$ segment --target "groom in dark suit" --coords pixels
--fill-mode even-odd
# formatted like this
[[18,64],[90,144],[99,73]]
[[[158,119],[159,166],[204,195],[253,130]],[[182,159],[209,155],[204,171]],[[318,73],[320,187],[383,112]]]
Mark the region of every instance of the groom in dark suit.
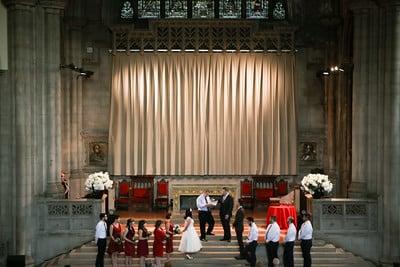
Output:
[[220,217],[224,232],[224,237],[220,240],[223,241],[231,242],[231,241],[230,220],[232,216],[233,203],[233,199],[231,195],[230,197],[229,190],[227,187],[223,187],[222,197],[221,198],[219,202],[220,202]]
[[235,229],[236,234],[239,247],[240,255],[235,257],[235,259],[246,259],[246,256],[244,252],[243,236],[244,226],[244,213],[243,204],[241,198],[237,201],[239,202],[239,206],[236,212],[235,217],[233,224],[233,228]]

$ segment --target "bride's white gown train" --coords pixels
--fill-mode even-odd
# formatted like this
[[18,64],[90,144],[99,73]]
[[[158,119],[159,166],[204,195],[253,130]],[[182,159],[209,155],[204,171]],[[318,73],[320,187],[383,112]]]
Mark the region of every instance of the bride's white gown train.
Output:
[[185,221],[185,226],[187,225],[187,231],[183,232],[178,250],[181,252],[186,253],[194,253],[200,251],[202,247],[202,245],[198,235],[194,227],[194,221],[191,217],[187,217]]

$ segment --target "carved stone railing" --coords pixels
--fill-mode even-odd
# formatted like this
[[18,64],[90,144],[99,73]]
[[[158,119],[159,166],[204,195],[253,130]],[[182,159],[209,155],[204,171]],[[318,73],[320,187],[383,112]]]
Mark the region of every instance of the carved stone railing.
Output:
[[316,234],[331,233],[341,233],[352,232],[350,233],[358,232],[362,233],[369,232],[374,232],[378,230],[377,202],[376,200],[362,199],[321,199],[317,200],[313,200],[313,226]]
[[295,48],[294,32],[294,28],[288,25],[270,25],[267,27],[261,27],[257,21],[243,20],[222,22],[213,20],[194,20],[184,23],[180,20],[151,20],[147,29],[137,28],[133,25],[116,25],[111,27],[113,34],[113,52],[121,51],[142,52],[165,52],[169,51],[176,52],[182,51],[191,52],[237,52],[241,51],[252,52],[294,52]]
[[378,201],[374,199],[320,199],[318,200],[313,200],[312,208],[314,236],[316,238],[325,240],[372,261],[376,261],[379,256],[378,252],[379,250],[380,222],[379,218],[380,214],[378,207]]
[[99,217],[101,210],[102,201],[95,199],[80,199],[74,200],[56,199],[40,198],[37,204],[37,230],[34,256],[36,264],[60,254],[65,253],[76,247],[94,239],[94,230]]
[[68,200],[60,199],[40,199],[39,204],[38,231],[48,233],[68,233],[85,232],[90,231],[91,234],[98,220],[99,213],[101,212],[101,200],[89,199]]

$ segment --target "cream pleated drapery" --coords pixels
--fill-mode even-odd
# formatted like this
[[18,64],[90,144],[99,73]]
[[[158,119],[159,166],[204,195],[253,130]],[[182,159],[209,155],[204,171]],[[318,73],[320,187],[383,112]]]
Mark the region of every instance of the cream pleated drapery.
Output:
[[285,175],[296,174],[296,116],[294,82],[294,56],[287,54],[255,54],[249,53],[233,54],[158,53],[117,54],[113,59],[113,75],[111,93],[111,103],[109,137],[109,172],[115,175],[221,175],[278,174]]

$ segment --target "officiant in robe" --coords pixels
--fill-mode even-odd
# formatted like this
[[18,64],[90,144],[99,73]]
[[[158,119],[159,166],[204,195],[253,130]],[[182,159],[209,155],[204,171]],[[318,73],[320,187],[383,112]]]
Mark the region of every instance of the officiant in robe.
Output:
[[220,241],[224,241],[231,242],[230,220],[232,216],[233,204],[233,199],[229,192],[229,190],[227,187],[223,187],[222,197],[219,201],[220,205],[220,211],[219,213],[224,232],[224,236],[223,237]]

